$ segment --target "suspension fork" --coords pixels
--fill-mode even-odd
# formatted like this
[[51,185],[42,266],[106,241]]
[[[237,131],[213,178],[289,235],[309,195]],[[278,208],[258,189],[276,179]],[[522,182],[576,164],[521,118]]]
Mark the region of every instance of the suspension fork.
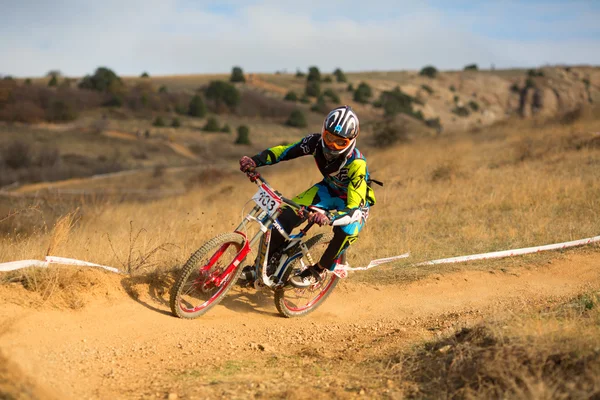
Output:
[[[262,221],[257,218],[262,212],[259,206],[255,206],[234,231],[244,237],[244,244],[242,248],[238,253],[234,259],[223,272],[213,279],[213,281],[216,286],[220,286],[239,265],[246,257],[251,250],[251,248],[258,240],[267,236],[268,238],[265,254],[268,250],[268,246],[270,242],[271,227],[274,221],[279,215],[280,211],[276,212],[273,216],[264,218]],[[247,236],[241,231],[249,221],[255,221],[259,223],[260,227],[260,231],[250,240],[248,240]],[[225,243],[209,261],[209,269],[216,261],[220,255],[222,255],[229,245]],[[266,264],[266,255],[264,255],[265,261]]]

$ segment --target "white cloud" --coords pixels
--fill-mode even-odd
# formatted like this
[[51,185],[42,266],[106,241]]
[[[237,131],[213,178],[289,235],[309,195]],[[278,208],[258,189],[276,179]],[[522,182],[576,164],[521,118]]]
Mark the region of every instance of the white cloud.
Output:
[[[63,0],[63,7],[43,5],[23,0],[0,19],[0,72],[21,76],[40,75],[51,69],[59,69],[70,75],[81,75],[92,72],[97,66],[106,65],[125,75],[136,75],[146,70],[152,74],[228,72],[233,65],[241,65],[246,71],[267,72],[283,69],[290,71],[316,64],[325,72],[340,67],[346,70],[376,70],[417,69],[428,63],[443,68],[460,68],[465,64],[475,62],[484,67],[494,63],[497,67],[526,66],[563,62],[600,64],[600,39],[568,39],[563,41],[502,39],[489,38],[473,31],[473,23],[507,24],[507,19],[490,7],[476,14],[452,15],[421,2],[374,0],[369,1],[286,1],[266,0],[248,5],[243,1],[203,2],[203,7],[191,3],[183,4],[175,0],[131,0],[126,2],[110,0],[83,5],[73,0]],[[229,6],[235,9],[233,13],[210,11],[207,5]],[[567,20],[557,24],[557,29],[578,32]],[[595,17],[592,11],[581,21],[586,27]],[[541,30],[548,26],[538,20],[536,29]]]

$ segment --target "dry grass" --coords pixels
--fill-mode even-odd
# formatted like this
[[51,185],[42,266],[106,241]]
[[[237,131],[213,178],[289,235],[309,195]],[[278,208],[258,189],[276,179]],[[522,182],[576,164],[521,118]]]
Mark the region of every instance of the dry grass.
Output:
[[[351,278],[373,282],[406,280],[406,276],[420,276],[419,271],[447,270],[455,267],[427,267],[418,270],[397,268],[411,263],[430,259],[560,242],[597,235],[600,231],[599,207],[600,183],[597,178],[600,154],[595,133],[600,131],[600,120],[585,118],[568,125],[544,124],[517,121],[480,132],[433,139],[424,139],[381,151],[366,149],[372,176],[385,182],[384,188],[375,187],[378,203],[372,210],[369,223],[350,251],[350,263],[355,266],[363,265],[372,259],[411,251],[411,257],[405,262],[355,275]],[[193,190],[185,195],[145,202],[81,201],[78,224],[70,226],[69,240],[54,254],[132,270],[136,269],[169,268],[180,264],[205,241],[219,233],[232,230],[240,221],[242,208],[257,188],[240,173],[196,184]],[[306,157],[262,170],[273,186],[290,197],[321,179],[312,161]],[[53,236],[41,227],[30,235],[6,236],[0,240],[0,262],[39,257]],[[222,168],[233,171],[236,167],[234,162]],[[168,180],[176,181],[179,174],[173,173]],[[137,180],[152,179],[139,175]]]
[[381,371],[386,378],[398,381],[407,398],[436,398],[479,399],[500,398],[523,399],[552,399],[595,398],[600,395],[600,324],[600,293],[587,293],[567,302],[533,314],[520,315],[507,320],[487,321],[471,327],[465,327],[451,335],[379,361]]

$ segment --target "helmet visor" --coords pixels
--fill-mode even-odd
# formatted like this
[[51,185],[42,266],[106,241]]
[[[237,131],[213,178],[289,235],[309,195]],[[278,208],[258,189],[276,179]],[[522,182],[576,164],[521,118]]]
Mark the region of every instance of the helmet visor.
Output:
[[351,144],[351,140],[334,134],[323,129],[322,137],[325,144],[329,149],[334,150],[343,150]]

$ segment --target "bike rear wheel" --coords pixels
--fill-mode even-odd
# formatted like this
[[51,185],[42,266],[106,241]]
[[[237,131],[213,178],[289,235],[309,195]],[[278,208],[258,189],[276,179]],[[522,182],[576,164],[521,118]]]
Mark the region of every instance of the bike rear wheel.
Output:
[[[339,280],[335,274],[329,272],[323,280],[309,287],[301,289],[290,286],[286,286],[275,291],[275,304],[278,311],[281,315],[288,318],[304,316],[313,311],[321,305],[333,291]],[[319,234],[309,239],[306,244],[314,261],[318,261],[332,239],[334,234]],[[283,277],[285,283],[292,276],[308,265],[308,262],[300,252],[296,259],[287,269]]]
[[[193,253],[184,265],[179,276],[170,293],[170,307],[173,315],[186,319],[192,319],[201,316],[221,301],[237,280],[241,272],[240,264],[226,276],[222,275],[242,248],[245,240],[244,236],[238,233],[226,233],[213,238]],[[223,279],[219,284],[215,284],[215,279]]]

